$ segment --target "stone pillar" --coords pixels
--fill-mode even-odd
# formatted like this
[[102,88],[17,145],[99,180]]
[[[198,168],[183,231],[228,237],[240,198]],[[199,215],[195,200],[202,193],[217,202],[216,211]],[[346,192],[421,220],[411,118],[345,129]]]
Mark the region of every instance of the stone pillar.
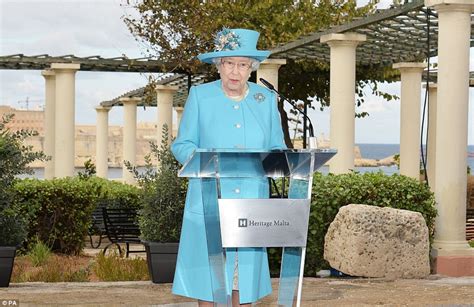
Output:
[[392,68],[400,70],[401,76],[401,92],[400,125],[400,174],[419,180],[420,176],[420,106],[422,73],[426,65],[422,63],[395,63]]
[[55,158],[55,117],[56,109],[55,102],[56,88],[55,73],[51,70],[45,70],[41,72],[45,80],[45,100],[44,123],[44,153],[51,158],[45,162],[44,173],[44,179],[53,179],[55,175],[55,168],[54,164]]
[[56,76],[55,95],[55,123],[55,159],[54,163],[55,167],[55,177],[60,178],[66,177],[74,175],[75,159],[75,72],[80,69],[80,64],[56,63],[52,63],[51,68],[54,72]]
[[263,85],[260,80],[260,78],[262,78],[266,80],[272,84],[275,88],[276,89],[278,89],[278,71],[281,66],[286,64],[286,59],[267,59],[262,62],[261,62],[258,70],[257,71],[257,83],[261,85]]
[[156,85],[157,105],[157,145],[160,146],[163,138],[162,131],[164,125],[167,125],[168,129],[168,144],[170,146],[173,127],[172,124],[173,95],[178,91],[179,87],[178,86]]
[[111,107],[99,106],[95,108],[97,113],[96,139],[96,165],[97,177],[108,178],[108,115]]
[[427,169],[428,181],[431,191],[435,192],[435,177],[436,169],[435,165],[436,157],[436,130],[437,122],[436,124],[437,108],[437,84],[431,83],[430,82],[428,91],[429,95],[428,116],[428,130],[427,161]]
[[177,137],[177,132],[179,131],[179,127],[183,113],[184,109],[183,107],[175,107],[175,110],[177,114],[176,132],[176,134],[173,134],[173,136]]
[[330,160],[330,172],[336,174],[346,173],[354,169],[355,121],[355,84],[356,48],[359,43],[366,40],[366,36],[354,33],[347,33],[343,34],[330,34],[324,35],[320,38],[321,43],[328,43],[331,51],[330,60],[330,136],[331,148],[337,149],[338,153]]
[[[136,142],[137,120],[137,105],[141,100],[141,98],[120,98],[120,102],[123,104],[124,110],[124,116],[123,139],[123,161],[129,161],[132,165],[136,165]],[[136,183],[132,173],[128,171],[123,164],[122,181],[131,185]]]
[[[462,264],[459,256],[470,255],[462,261],[468,261],[472,268],[474,264],[474,249],[470,248],[465,238],[467,169],[467,144],[469,89],[469,60],[471,25],[471,12],[474,7],[473,1],[461,0],[425,0],[426,6],[434,6],[438,14],[439,29],[438,34],[438,81],[436,129],[435,195],[437,204],[438,214],[436,221],[435,238],[433,245],[433,254],[437,259],[436,269],[439,274],[458,276],[467,271],[462,268]],[[443,257],[451,257],[445,266]]]

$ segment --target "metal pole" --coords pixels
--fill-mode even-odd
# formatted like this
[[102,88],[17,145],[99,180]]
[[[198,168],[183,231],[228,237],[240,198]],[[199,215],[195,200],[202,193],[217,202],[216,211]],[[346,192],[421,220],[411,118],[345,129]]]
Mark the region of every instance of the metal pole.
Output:
[[[303,118],[303,148],[308,148],[307,139],[307,119],[305,115]],[[305,99],[304,104],[304,114],[307,115],[307,102]]]
[[[301,304],[302,286],[304,274],[304,268],[306,251],[306,247],[302,247],[302,252],[300,266],[300,271],[298,284],[297,297],[296,307],[300,307]],[[307,194],[309,199],[311,200],[312,190],[312,188],[313,174],[311,173],[308,184],[308,190]],[[312,149],[316,149],[317,145],[315,141],[314,142],[310,140],[309,144],[309,148]],[[314,154],[311,159],[311,164],[310,169],[312,170],[314,166]]]

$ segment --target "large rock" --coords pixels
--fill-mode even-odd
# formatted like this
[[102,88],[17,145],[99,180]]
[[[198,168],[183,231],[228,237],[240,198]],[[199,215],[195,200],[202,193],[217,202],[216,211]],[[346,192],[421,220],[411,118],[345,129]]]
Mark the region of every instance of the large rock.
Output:
[[429,257],[429,232],[424,219],[420,213],[397,209],[355,204],[351,204],[341,208],[329,228],[325,238],[324,258],[330,263],[331,267],[349,275],[368,277],[404,278],[422,278],[428,276],[430,272]]

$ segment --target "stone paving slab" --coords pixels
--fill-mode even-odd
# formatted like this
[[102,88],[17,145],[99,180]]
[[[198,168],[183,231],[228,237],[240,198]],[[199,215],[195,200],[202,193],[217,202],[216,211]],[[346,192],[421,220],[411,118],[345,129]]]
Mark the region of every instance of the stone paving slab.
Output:
[[[438,276],[431,276],[427,279],[395,280],[379,279],[305,278],[303,286],[303,295],[302,306],[373,306],[377,305],[392,306],[474,306],[474,277],[456,278],[450,278]],[[171,284],[153,284],[147,280],[143,282],[95,282],[73,283],[23,283],[13,284],[8,288],[0,288],[0,306],[4,306],[2,300],[18,300],[20,306],[146,306],[189,307],[197,306],[196,302],[189,299],[177,296],[171,295]],[[271,295],[258,302],[256,306],[276,306],[276,291]],[[279,279],[272,279],[272,285],[275,290]]]

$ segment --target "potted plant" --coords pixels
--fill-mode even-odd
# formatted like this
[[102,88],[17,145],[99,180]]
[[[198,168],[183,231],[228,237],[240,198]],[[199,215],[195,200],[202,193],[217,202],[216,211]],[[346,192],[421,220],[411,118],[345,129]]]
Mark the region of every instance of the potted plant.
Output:
[[23,218],[13,204],[14,195],[13,188],[13,184],[17,175],[31,172],[27,165],[37,159],[45,160],[45,155],[41,152],[33,152],[32,147],[23,145],[24,139],[35,134],[34,132],[24,130],[16,132],[11,132],[6,126],[13,116],[10,114],[3,117],[0,121],[0,287],[8,287],[10,280],[17,247],[25,240],[27,233],[27,224],[25,218]]
[[[181,166],[169,150],[168,129],[165,124],[162,131],[163,139],[160,147],[150,141],[151,153],[146,158],[146,167],[144,173],[139,173],[136,168],[126,163],[128,169],[133,172],[142,190],[142,208],[139,212],[139,223],[142,241],[146,247],[148,267],[153,283],[168,283],[173,281],[182,221],[187,187],[187,179],[176,176]],[[154,167],[152,163],[152,157],[156,160],[158,166]]]

